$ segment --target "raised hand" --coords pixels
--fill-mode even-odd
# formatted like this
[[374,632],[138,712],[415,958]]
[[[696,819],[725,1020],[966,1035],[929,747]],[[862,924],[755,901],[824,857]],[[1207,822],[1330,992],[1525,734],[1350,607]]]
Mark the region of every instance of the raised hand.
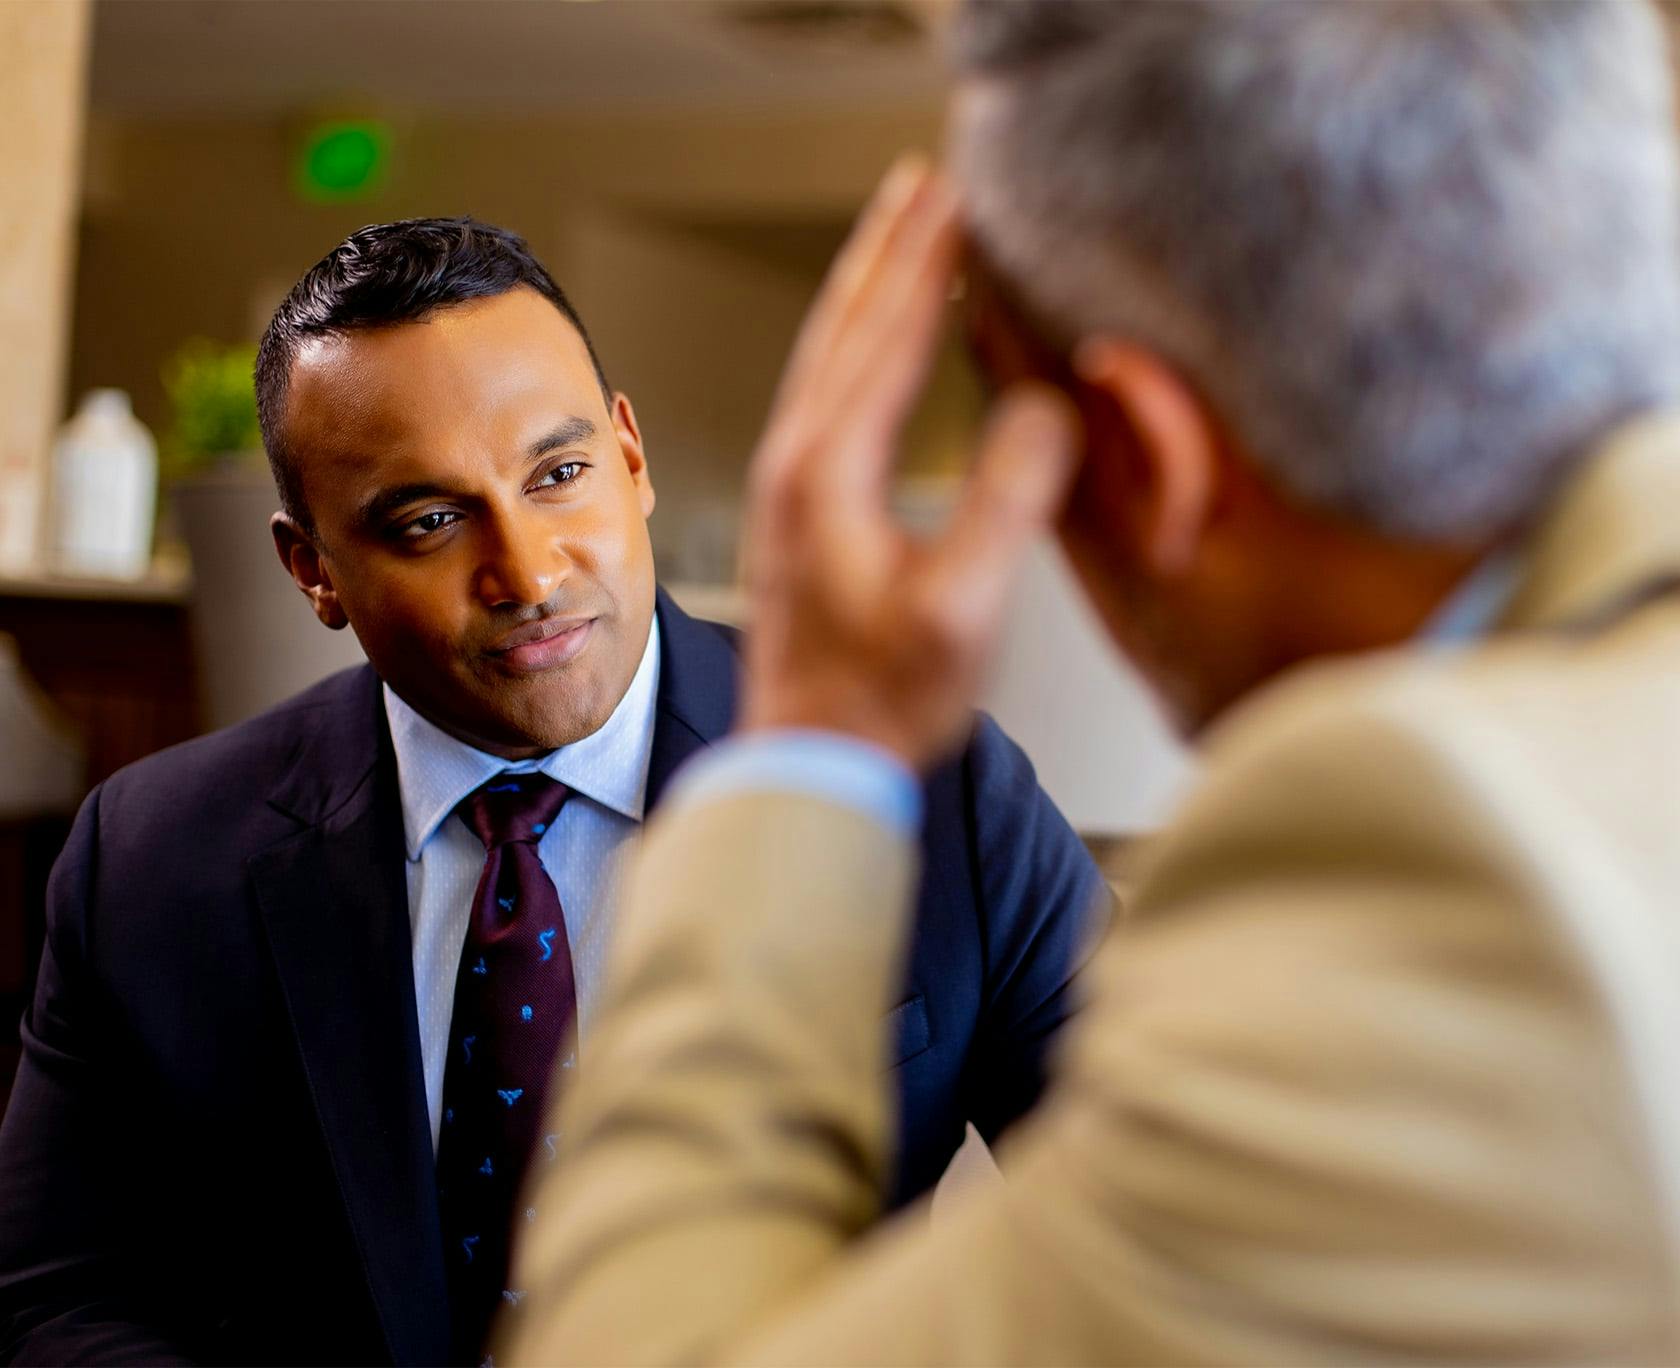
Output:
[[998,632],[1011,579],[1031,538],[1049,521],[1065,492],[1076,460],[1075,419],[1070,404],[1048,386],[1020,385],[1004,393],[991,412],[971,479],[951,522],[937,538],[913,538],[892,520],[887,502],[900,430],[926,378],[960,248],[956,201],[946,184],[920,161],[905,160],[888,175],[834,264],[801,330],[753,462],[745,548],[751,615],[742,728],[804,727],[842,732],[875,743],[921,769],[957,745],[965,732],[980,672]]

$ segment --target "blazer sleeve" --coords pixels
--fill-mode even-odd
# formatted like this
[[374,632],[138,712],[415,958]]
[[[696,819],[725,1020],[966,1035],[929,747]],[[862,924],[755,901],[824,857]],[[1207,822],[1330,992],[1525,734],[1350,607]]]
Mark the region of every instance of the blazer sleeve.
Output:
[[121,1183],[135,1178],[117,1162],[126,1129],[146,1123],[144,1116],[125,1114],[111,1069],[114,1022],[101,1003],[89,958],[97,883],[101,789],[85,800],[49,882],[46,940],[32,1003],[22,1021],[22,1057],[0,1137],[0,1361],[30,1363],[188,1362],[167,1334],[147,1320],[138,1265],[128,1252],[143,1233],[124,1228]]
[[1047,1058],[1057,1033],[1076,1006],[1073,982],[1116,910],[1114,899],[1087,850],[1037,781],[1029,759],[989,716],[981,714],[964,763],[966,817],[974,857],[980,933],[984,947],[985,979],[981,1019],[964,1072],[963,1095],[967,1117],[990,1143],[1036,1104],[1044,1088]]
[[1255,748],[1218,769],[1162,848],[1128,921],[1108,934],[1045,1102],[1007,1138],[999,1156],[1007,1181],[961,1192],[936,1222],[913,1210],[871,1230],[886,1107],[870,1041],[908,913],[905,846],[854,813],[779,794],[701,805],[656,822],[633,884],[589,1067],[561,1103],[561,1159],[537,1175],[537,1219],[516,1262],[523,1298],[506,1347],[523,1363],[1481,1363],[1674,1362],[1678,1350],[1668,1250],[1654,1208],[1651,1156],[1618,1042],[1577,959],[1555,933],[1529,845],[1410,728],[1364,717],[1317,726],[1310,744]]

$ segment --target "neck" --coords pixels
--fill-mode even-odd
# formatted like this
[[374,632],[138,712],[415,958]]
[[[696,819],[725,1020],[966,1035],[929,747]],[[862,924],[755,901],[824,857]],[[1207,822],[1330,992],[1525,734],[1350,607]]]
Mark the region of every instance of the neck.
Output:
[[1316,565],[1297,565],[1292,596],[1296,608],[1277,623],[1280,642],[1293,659],[1375,650],[1398,645],[1414,637],[1478,564],[1487,548],[1467,549],[1354,539],[1322,556]]
[[1229,619],[1246,623],[1229,656],[1213,661],[1198,689],[1200,722],[1207,722],[1239,699],[1292,667],[1314,660],[1391,648],[1412,640],[1485,555],[1488,547],[1464,548],[1395,541],[1360,530],[1314,522],[1274,541],[1264,557],[1248,561],[1267,567],[1263,582],[1250,577],[1248,591],[1229,601]]

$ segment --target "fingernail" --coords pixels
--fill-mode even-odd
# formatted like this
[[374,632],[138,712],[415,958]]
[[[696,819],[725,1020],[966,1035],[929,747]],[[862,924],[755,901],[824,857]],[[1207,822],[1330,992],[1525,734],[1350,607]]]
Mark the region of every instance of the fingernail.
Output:
[[883,179],[878,195],[883,206],[894,209],[900,208],[910,198],[927,175],[928,163],[924,154],[912,150],[899,155]]

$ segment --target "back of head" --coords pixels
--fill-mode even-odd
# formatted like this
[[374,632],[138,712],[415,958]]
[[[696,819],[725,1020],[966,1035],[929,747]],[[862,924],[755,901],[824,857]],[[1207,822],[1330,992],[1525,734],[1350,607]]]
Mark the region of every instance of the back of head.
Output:
[[364,227],[346,239],[306,273],[276,310],[258,347],[256,390],[263,441],[286,512],[303,527],[310,527],[295,455],[286,440],[285,413],[292,367],[300,350],[311,338],[418,321],[444,308],[522,288],[532,289],[552,303],[580,334],[610,408],[611,390],[587,332],[567,297],[517,234],[465,217],[412,219]]
[[1440,543],[1478,544],[1523,523],[1595,436],[1622,417],[1672,400],[1680,386],[1680,211],[1665,44],[1656,14],[1639,0],[1486,0],[1482,3],[1146,0],[967,0],[952,30],[964,86],[957,125],[957,161],[977,234],[1048,336],[1064,344],[1095,332],[1127,337],[1163,355],[1203,394],[1276,487],[1290,497],[1388,534]]

